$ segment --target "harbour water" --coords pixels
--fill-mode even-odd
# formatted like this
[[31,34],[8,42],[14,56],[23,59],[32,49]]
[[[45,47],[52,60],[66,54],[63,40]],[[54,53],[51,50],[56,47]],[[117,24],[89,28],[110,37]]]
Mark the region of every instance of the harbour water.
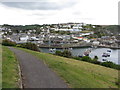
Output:
[[[120,64],[120,60],[119,62],[120,58],[120,49],[116,49],[104,48],[91,48],[91,53],[88,55],[92,58],[94,58],[94,56],[98,56],[98,60],[102,62],[103,62],[103,59],[106,59],[108,61],[112,61],[113,63]],[[72,50],[71,51],[73,56],[83,55],[84,52],[88,49],[90,48],[72,48]],[[50,53],[49,48],[40,48],[41,52]],[[102,57],[103,53],[109,53],[110,55],[110,57]],[[55,49],[58,50],[63,51],[63,49]],[[110,50],[112,52],[107,52],[107,50]]]

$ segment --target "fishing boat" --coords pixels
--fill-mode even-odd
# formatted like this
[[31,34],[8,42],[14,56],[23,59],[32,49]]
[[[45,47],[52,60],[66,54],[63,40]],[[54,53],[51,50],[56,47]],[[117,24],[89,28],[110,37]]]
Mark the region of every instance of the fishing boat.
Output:
[[110,57],[110,54],[108,53],[103,53],[102,57]]
[[69,48],[70,51],[74,49],[73,48]]
[[111,50],[107,50],[107,52],[111,52]]
[[91,49],[87,49],[84,53],[83,56],[89,56],[89,55],[91,51]]
[[82,55],[78,55],[78,57],[82,58],[83,56]]
[[84,52],[83,56],[89,56],[89,53],[85,52]]
[[107,59],[102,59],[103,61],[107,61]]
[[55,52],[56,50],[56,48],[52,49],[52,48],[48,50],[51,52]]

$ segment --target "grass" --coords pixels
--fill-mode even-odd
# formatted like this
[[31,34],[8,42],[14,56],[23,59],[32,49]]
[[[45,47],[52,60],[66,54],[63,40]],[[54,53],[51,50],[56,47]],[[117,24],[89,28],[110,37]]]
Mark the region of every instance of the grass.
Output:
[[[2,89],[2,45],[0,44],[0,85],[0,89]],[[1,39],[0,38],[0,42],[1,43]]]
[[4,46],[2,48],[2,88],[18,88],[18,80],[19,76],[18,71],[18,63],[15,56],[13,52],[9,50],[10,49]]
[[66,58],[50,54],[38,52],[33,51],[21,48],[18,48],[32,54],[33,55],[37,57],[42,60],[60,76],[62,76],[60,77],[66,81],[64,82],[67,82],[71,88],[118,88],[118,87],[115,83],[117,82],[118,78],[118,71],[114,69],[109,68],[97,65],[82,61],[80,61],[73,59]]

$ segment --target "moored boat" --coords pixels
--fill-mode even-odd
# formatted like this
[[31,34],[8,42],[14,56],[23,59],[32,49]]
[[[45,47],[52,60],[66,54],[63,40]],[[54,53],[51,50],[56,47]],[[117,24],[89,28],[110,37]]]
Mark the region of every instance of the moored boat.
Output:
[[111,50],[107,50],[107,52],[111,52]]
[[110,54],[108,53],[103,53],[102,57],[110,57]]

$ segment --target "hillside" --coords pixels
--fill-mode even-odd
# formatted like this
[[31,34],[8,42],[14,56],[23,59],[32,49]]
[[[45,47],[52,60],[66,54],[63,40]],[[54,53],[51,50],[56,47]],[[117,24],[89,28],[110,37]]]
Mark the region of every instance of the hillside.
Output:
[[38,52],[33,51],[21,48],[20,49],[30,53],[41,59],[51,68],[60,76],[67,82],[65,83],[68,83],[70,87],[75,88],[117,88],[118,86],[116,85],[118,78],[118,71],[114,69],[107,68],[102,66],[96,65],[89,63],[81,61],[79,61],[72,59],[61,57],[50,54]]
[[108,25],[110,26],[105,26],[106,30],[110,31],[111,33],[116,34],[120,33],[120,25]]

